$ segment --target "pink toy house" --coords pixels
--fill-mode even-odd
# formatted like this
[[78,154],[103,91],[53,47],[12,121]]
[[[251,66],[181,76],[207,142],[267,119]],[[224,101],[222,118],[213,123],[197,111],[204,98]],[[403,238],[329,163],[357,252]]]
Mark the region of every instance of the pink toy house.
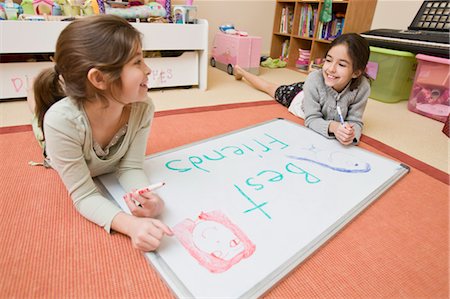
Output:
[[33,5],[35,14],[38,15],[42,15],[46,14],[47,15],[51,15],[52,13],[53,4],[53,0],[33,0]]
[[233,73],[234,66],[237,65],[250,72],[257,75],[259,74],[261,44],[262,40],[261,37],[249,36],[243,36],[227,34],[219,31],[215,36],[213,44],[212,55],[210,62],[211,66],[216,67],[227,72],[228,74],[232,75]]

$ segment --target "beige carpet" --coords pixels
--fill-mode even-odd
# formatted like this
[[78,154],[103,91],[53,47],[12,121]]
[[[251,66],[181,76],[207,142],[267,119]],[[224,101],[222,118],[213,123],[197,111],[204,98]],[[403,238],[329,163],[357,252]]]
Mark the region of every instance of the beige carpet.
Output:
[[[409,111],[406,100],[400,103],[388,104],[370,99],[364,116],[365,128],[363,133],[432,166],[449,173],[449,139],[442,133],[443,123],[425,117]],[[269,96],[250,87],[242,82],[235,81],[233,77],[217,69],[210,67],[208,73],[208,91],[201,91],[197,88],[186,89],[182,88],[154,90],[149,93],[154,100],[157,111],[242,102],[249,102],[263,100],[272,100]],[[0,126],[9,126],[29,124],[30,115],[25,101],[0,102]],[[261,68],[261,77],[276,83],[283,84],[304,80],[305,75],[288,69],[273,69]]]

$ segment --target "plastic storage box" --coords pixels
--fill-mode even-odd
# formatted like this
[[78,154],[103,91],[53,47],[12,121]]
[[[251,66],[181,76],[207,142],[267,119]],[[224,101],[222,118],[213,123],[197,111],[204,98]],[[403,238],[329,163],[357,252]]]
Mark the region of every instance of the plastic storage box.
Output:
[[371,66],[371,70],[369,74],[374,80],[371,86],[371,91],[370,98],[389,103],[399,102],[400,101],[409,99],[414,77],[416,65],[416,59],[414,54],[404,51],[393,50],[376,47],[370,47],[371,53],[369,59]]
[[408,104],[408,109],[412,111],[445,123],[450,112],[450,99],[449,94],[450,72],[450,60],[448,59],[420,54],[416,56],[418,64],[414,82]]

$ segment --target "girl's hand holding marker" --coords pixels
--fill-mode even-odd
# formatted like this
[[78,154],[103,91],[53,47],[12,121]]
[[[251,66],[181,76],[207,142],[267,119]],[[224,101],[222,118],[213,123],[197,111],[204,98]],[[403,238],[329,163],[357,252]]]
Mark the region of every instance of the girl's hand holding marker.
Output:
[[160,215],[164,206],[164,203],[160,197],[156,194],[152,192],[166,184],[162,182],[161,183],[153,184],[147,187],[132,191],[124,195],[124,199],[131,212],[134,217],[127,229],[129,230],[128,235],[131,237],[133,246],[138,249],[144,251],[152,251],[157,249],[160,245],[162,239],[165,235],[169,236],[173,236],[173,233],[169,227],[161,221],[154,218]]
[[156,194],[152,192],[166,184],[164,182],[160,182],[128,193],[124,195],[123,199],[124,199],[131,212],[134,216],[143,217],[147,217],[152,218],[158,216],[162,211],[164,207],[164,203],[160,197]]
[[339,106],[336,106],[339,117],[341,126],[338,126],[335,130],[335,136],[342,144],[347,145],[352,143],[354,138],[355,138],[355,133],[352,124],[345,123],[343,117],[342,112]]

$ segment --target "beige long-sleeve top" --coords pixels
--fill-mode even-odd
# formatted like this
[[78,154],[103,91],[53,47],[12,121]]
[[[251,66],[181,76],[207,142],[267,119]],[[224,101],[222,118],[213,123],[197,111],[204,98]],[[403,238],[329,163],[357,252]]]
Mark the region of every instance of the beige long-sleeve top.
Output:
[[52,166],[58,173],[66,187],[78,211],[89,220],[103,227],[106,231],[110,232],[112,219],[122,210],[101,194],[93,181],[94,177],[108,173],[115,173],[124,190],[129,191],[134,188],[141,188],[149,184],[149,180],[143,170],[143,163],[145,156],[146,146],[151,124],[154,114],[154,106],[150,98],[147,102],[132,104],[127,130],[118,142],[110,148],[106,156],[98,157],[93,148],[94,143],[90,124],[84,109],[69,98],[64,98],[51,106],[44,117],[44,127],[46,147],[46,152]]

